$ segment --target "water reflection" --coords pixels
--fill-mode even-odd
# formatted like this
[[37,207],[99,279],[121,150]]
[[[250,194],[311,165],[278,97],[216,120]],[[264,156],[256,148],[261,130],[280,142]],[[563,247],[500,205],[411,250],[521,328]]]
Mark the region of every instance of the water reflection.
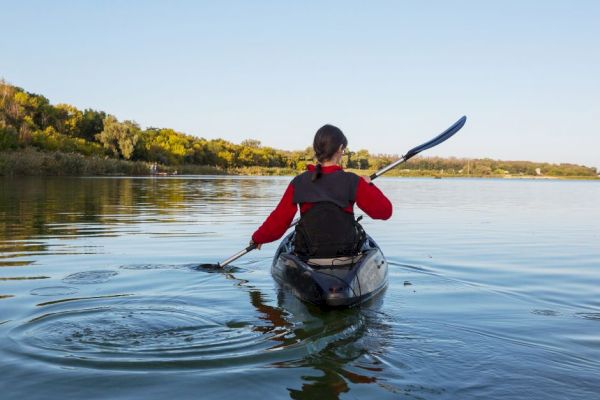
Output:
[[[344,315],[337,315],[340,311],[330,311],[331,315],[313,315],[313,318],[321,319],[322,327],[329,330],[332,325],[338,325],[339,332],[331,333],[325,342],[319,344],[318,350],[302,359],[279,364],[280,368],[308,368],[312,373],[303,374],[301,389],[287,388],[292,399],[312,399],[316,398],[331,399],[338,399],[341,394],[349,392],[351,384],[374,384],[378,382],[377,373],[382,370],[380,362],[371,355],[381,351],[385,346],[385,334],[372,319],[371,309],[354,309]],[[371,335],[378,335],[382,342],[373,341]]]
[[381,353],[388,344],[391,328],[382,317],[381,309],[384,293],[381,293],[367,303],[353,309],[324,310],[300,301],[290,292],[284,288],[279,288],[276,308],[267,304],[261,291],[254,287],[245,280],[236,278],[232,272],[225,272],[228,278],[236,280],[239,285],[247,289],[250,297],[250,302],[259,313],[259,318],[267,324],[253,327],[254,331],[269,335],[270,339],[279,342],[270,349],[282,349],[300,343],[305,349],[306,353],[304,357],[271,364],[277,368],[308,368],[314,370],[314,374],[301,376],[305,382],[300,389],[288,388],[290,399],[338,399],[340,395],[349,391],[349,384],[373,384],[378,382],[376,374],[382,370],[382,365],[373,355]]
[[[266,190],[264,181],[233,178],[227,179],[206,177],[179,179],[115,178],[3,178],[0,188],[0,242],[1,258],[25,257],[47,253],[51,251],[56,255],[61,249],[51,248],[62,244],[47,242],[52,238],[89,237],[117,237],[122,235],[139,233],[135,225],[142,223],[181,223],[193,220],[198,223],[217,223],[229,220],[231,215],[240,215],[240,210],[245,208],[243,201],[251,199],[255,201],[263,196],[272,195]],[[0,261],[3,266],[28,265],[33,261],[13,261]],[[64,254],[82,254],[82,247],[72,246]],[[175,235],[163,231],[160,235]],[[30,241],[37,237],[45,240]],[[179,235],[190,235],[186,232]]]
[[33,280],[48,279],[51,277],[45,276],[28,276],[24,277],[2,277],[1,276],[0,281],[10,281],[29,280]]
[[[51,390],[67,398],[124,396],[116,388],[147,399],[162,398],[175,387],[188,397],[291,398],[550,398],[590,399],[598,392],[599,352],[597,329],[598,321],[598,206],[600,192],[596,183],[433,180],[383,180],[380,185],[398,207],[393,219],[382,224],[365,220],[366,227],[382,247],[390,263],[390,287],[386,293],[359,309],[324,311],[301,302],[275,286],[269,272],[274,246],[270,245],[239,260],[228,270],[196,270],[199,264],[219,261],[245,246],[250,234],[279,200],[289,178],[186,177],[162,179],[124,178],[34,178],[2,179],[0,186],[0,303],[0,377],[10,384],[6,398],[42,398]],[[543,397],[531,390],[538,386],[546,389]]]

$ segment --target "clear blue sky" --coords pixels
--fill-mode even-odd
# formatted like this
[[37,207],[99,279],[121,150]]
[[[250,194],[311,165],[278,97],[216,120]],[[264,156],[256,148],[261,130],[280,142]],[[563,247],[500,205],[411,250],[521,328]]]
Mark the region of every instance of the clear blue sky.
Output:
[[249,138],[259,139],[266,145],[287,149],[300,149],[310,145],[315,130],[324,123],[333,123],[346,132],[352,149],[366,148],[375,153],[401,153],[433,136],[466,113],[469,124],[452,140],[429,151],[425,155],[482,157],[580,163],[600,168],[600,1],[327,1],[301,2],[279,1],[0,1],[0,77],[31,92],[43,94],[54,103],[65,103],[102,110],[145,126],[171,127],[186,133],[211,138],[221,137],[236,142]]

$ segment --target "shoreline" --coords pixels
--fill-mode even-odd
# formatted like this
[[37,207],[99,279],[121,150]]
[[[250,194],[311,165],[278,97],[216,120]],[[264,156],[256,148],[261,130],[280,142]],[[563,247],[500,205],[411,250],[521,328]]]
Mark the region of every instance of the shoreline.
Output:
[[[0,152],[0,176],[5,177],[40,176],[73,176],[153,176],[160,177],[202,175],[247,176],[287,176],[292,177],[303,171],[291,168],[252,166],[225,169],[217,166],[187,164],[183,165],[160,165],[158,171],[153,174],[151,168],[153,163],[144,161],[131,161],[105,157],[85,156],[77,153],[49,152],[27,149],[22,151]],[[513,174],[465,174],[447,173],[439,170],[405,169],[390,170],[385,177],[421,178],[442,179],[442,178],[495,179],[517,180],[521,179],[536,180],[600,180],[600,176],[517,175]],[[348,168],[344,170],[363,176],[368,176],[377,171],[372,169],[356,169]]]

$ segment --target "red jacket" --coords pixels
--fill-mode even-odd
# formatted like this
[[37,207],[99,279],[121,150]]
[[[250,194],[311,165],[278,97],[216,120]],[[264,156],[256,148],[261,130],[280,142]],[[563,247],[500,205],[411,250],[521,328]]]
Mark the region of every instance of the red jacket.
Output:
[[[298,204],[293,203],[294,187],[289,185],[278,205],[261,226],[256,230],[252,236],[253,243],[261,244],[271,242],[277,240],[282,237],[289,227],[292,222],[298,208]],[[370,218],[377,219],[386,220],[390,218],[392,214],[392,205],[385,195],[374,185],[366,182],[362,177],[359,181],[356,193],[356,203],[360,209],[364,211]],[[326,174],[343,169],[339,166],[327,166],[322,168],[322,173]],[[313,207],[313,203],[302,203],[300,206],[301,215]],[[343,210],[352,214],[354,203]],[[316,168],[313,165],[309,165],[307,170],[312,171]]]

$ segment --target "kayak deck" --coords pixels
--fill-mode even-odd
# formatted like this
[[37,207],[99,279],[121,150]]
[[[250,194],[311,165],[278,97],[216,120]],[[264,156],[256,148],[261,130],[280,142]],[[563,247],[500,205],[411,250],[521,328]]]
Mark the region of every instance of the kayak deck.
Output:
[[368,237],[360,254],[354,257],[345,257],[325,259],[312,259],[304,262],[293,253],[293,232],[281,242],[275,255],[272,266],[272,274],[277,283],[291,290],[294,295],[303,300],[320,306],[331,307],[345,307],[357,305],[373,297],[387,286],[388,278],[388,264],[383,254],[372,238]]

